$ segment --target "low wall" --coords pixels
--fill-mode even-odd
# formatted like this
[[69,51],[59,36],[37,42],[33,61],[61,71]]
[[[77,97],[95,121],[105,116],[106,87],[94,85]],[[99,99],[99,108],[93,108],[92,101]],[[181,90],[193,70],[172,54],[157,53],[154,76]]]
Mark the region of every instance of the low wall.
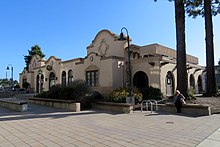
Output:
[[104,102],[103,102],[94,102],[96,103],[92,103],[92,107],[93,109],[97,109],[101,110],[114,112],[121,113],[132,113],[133,111],[133,106],[131,104],[121,103]]
[[[210,115],[212,114],[210,106],[206,105],[194,104],[183,104],[182,109],[182,113],[195,115],[199,116]],[[176,112],[176,109],[174,104],[172,103],[167,103],[165,104],[158,104],[158,110],[161,111],[172,112]]]
[[69,110],[76,112],[79,112],[80,110],[80,103],[76,102],[72,100],[60,100],[52,99],[36,98],[28,98],[28,102],[31,103],[35,104],[48,106],[51,107],[64,109]]
[[22,111],[27,111],[28,106],[27,101],[19,100],[11,98],[1,98],[0,101],[0,107],[6,108],[17,111],[24,112]]

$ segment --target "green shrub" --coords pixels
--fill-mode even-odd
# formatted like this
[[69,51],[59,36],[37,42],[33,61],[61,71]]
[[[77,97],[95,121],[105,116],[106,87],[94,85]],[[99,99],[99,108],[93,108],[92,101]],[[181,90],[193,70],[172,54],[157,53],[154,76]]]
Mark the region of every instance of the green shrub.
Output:
[[195,92],[196,94],[196,90],[192,88],[191,87],[188,91],[188,93],[190,100],[195,100],[196,99]]
[[90,88],[84,81],[80,80],[75,80],[68,86],[54,85],[56,86],[51,87],[49,91],[43,92],[39,94],[36,95],[36,97],[47,98],[57,99],[74,100],[79,100],[83,97],[85,97],[87,93],[90,93]]
[[[216,96],[220,96],[220,89],[217,89],[217,91]],[[219,62],[220,62],[220,61],[219,60]]]
[[91,103],[95,101],[96,100],[104,100],[104,98],[99,92],[95,91],[91,92],[91,93],[86,95],[85,97],[81,97],[81,99],[79,100],[81,103],[81,109],[84,110],[92,108]]
[[[128,89],[126,88],[121,88],[117,89],[112,92],[111,93],[106,99],[107,101],[119,103],[126,103],[126,98],[129,94]],[[134,88],[133,91],[133,95],[135,99],[135,103],[140,103],[142,100],[142,95],[138,90]]]
[[163,94],[159,88],[155,88],[151,86],[147,88],[139,88],[139,90],[142,94],[143,95],[143,99],[146,100],[150,99],[159,100],[163,99]]
[[79,102],[80,102],[82,111],[83,110],[92,108],[91,107],[91,103],[95,101],[96,100],[104,99],[102,95],[98,92],[94,91],[95,92],[91,92],[90,88],[84,81],[80,80],[75,80],[77,81],[73,81],[69,86],[65,86],[57,85],[53,86],[49,91],[45,91],[40,93],[36,95],[36,97],[45,98],[59,99],[70,100],[75,100]]

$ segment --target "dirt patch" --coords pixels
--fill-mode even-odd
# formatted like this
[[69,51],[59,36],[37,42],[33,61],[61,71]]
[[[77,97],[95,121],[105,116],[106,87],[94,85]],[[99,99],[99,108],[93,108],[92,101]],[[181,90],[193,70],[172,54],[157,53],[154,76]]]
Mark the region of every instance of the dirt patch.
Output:
[[212,110],[212,112],[216,113],[220,113],[220,97],[197,97],[196,100],[191,101],[192,103],[199,104],[205,104],[210,106]]

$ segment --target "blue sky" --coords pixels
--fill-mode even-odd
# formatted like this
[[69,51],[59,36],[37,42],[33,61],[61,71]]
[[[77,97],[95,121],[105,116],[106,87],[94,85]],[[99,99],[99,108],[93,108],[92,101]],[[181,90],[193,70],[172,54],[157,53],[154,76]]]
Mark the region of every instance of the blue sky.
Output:
[[[131,38],[133,44],[142,45],[157,43],[175,49],[176,45],[175,32],[174,5],[173,2],[168,2],[168,0],[160,0],[155,3],[154,0],[108,0],[104,1],[98,0],[0,0],[0,17],[1,21],[0,26],[0,47],[1,53],[0,74],[0,78],[5,78],[7,73],[8,78],[11,78],[11,71],[6,71],[7,65],[12,64],[14,71],[14,79],[19,80],[19,75],[25,66],[24,55],[28,55],[28,51],[35,44],[39,45],[46,56],[48,58],[53,55],[63,60],[67,60],[79,57],[86,57],[86,48],[92,41],[98,32],[103,29],[107,29],[119,35],[122,27],[126,27]],[[204,23],[203,18],[199,17],[196,19],[186,17],[186,37],[187,53],[199,57],[199,64],[205,65],[205,46]],[[220,57],[220,27],[220,15],[213,18],[214,33],[215,61],[216,65]]]

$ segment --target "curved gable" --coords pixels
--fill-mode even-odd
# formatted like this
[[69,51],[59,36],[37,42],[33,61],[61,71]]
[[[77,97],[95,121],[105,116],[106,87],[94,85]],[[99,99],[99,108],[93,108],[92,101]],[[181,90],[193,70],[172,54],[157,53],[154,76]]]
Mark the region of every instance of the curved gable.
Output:
[[119,36],[113,33],[108,30],[104,29],[97,33],[97,34],[92,42],[87,48],[87,55],[88,55],[92,52],[96,53],[100,56],[104,57],[108,57],[111,56],[116,55],[120,57],[123,57],[124,55],[124,43],[126,42],[121,42],[117,40],[119,37]]
[[61,61],[61,59],[57,58],[54,56],[50,56],[49,59],[44,63],[47,64],[52,61],[54,60],[57,61]]
[[88,49],[94,47],[94,45],[100,36],[101,37],[104,33],[104,35],[107,34],[111,35],[113,38],[118,38],[118,35],[117,35],[110,31],[106,29],[102,29],[104,30],[99,31],[96,35],[94,39],[91,44],[86,48]]
[[31,71],[35,68],[39,66],[40,66],[41,57],[39,55],[36,55],[32,56],[32,57],[29,64],[29,71]]

